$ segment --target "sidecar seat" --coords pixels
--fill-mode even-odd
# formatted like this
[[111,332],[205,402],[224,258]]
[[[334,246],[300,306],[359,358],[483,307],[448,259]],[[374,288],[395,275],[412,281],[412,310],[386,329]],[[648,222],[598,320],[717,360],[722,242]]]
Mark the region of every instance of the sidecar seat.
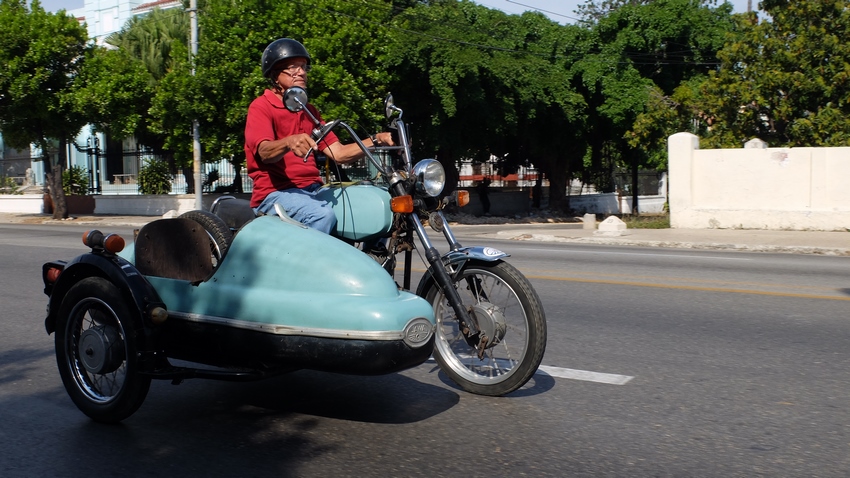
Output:
[[254,219],[256,215],[248,200],[236,198],[232,196],[221,196],[213,202],[209,211],[221,218],[232,231],[236,231],[248,222]]
[[209,236],[204,228],[196,221],[187,218],[158,219],[147,224],[140,229],[135,241],[135,267],[144,275],[170,278],[199,283],[211,276],[213,267]]

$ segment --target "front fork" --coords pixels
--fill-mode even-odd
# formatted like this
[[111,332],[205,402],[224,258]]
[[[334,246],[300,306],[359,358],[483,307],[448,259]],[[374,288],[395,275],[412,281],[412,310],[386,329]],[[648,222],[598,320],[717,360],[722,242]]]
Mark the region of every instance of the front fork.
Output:
[[[422,223],[415,214],[409,214],[408,220],[411,227],[416,230],[424,249],[426,259],[430,265],[435,282],[445,295],[449,304],[454,311],[460,330],[468,344],[477,350],[479,358],[483,358],[484,352],[490,339],[480,331],[480,327],[464,306],[452,279],[449,275],[438,251],[431,242]],[[449,231],[447,236],[452,248],[456,249],[459,245]],[[444,220],[440,211],[440,217]],[[443,227],[444,232],[448,229]]]

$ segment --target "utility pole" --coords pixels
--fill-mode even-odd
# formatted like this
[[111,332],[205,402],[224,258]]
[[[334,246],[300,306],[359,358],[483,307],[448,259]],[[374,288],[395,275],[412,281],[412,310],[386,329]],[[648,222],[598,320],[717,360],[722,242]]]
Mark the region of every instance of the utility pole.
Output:
[[[203,210],[201,168],[201,151],[199,125],[198,119],[193,119],[193,164],[195,195],[195,210]],[[198,50],[198,32],[197,9],[197,0],[190,0],[190,6],[189,10],[190,16],[190,26],[191,32],[190,36],[191,56],[191,74],[195,76],[195,60]]]

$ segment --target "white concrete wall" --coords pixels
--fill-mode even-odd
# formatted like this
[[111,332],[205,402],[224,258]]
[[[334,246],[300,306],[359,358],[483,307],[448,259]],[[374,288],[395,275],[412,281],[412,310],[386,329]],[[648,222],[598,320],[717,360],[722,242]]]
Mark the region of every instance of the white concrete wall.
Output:
[[41,214],[43,212],[44,202],[42,195],[2,195],[0,198],[0,212],[7,213]]
[[[95,214],[158,216],[172,210],[181,214],[195,209],[195,195],[98,195],[96,199]],[[205,209],[209,208],[213,199],[205,197],[203,199]]]
[[[94,214],[122,215],[160,216],[172,210],[181,214],[195,209],[195,195],[96,195]],[[0,213],[43,214],[44,199],[41,195],[0,195]],[[205,209],[209,210],[213,201],[221,195],[204,195],[202,200]]]
[[669,165],[669,203],[672,228],[726,228],[792,230],[850,230],[850,188],[847,183],[850,179],[850,147],[820,148],[766,148],[752,147],[737,149],[700,150],[698,138],[690,133],[677,133],[668,139]]
[[[590,194],[570,196],[570,208],[581,214],[585,213],[600,214],[632,214],[632,196],[620,195],[617,193],[598,193],[596,194]],[[656,195],[652,196],[638,196],[638,209],[641,214],[660,214],[664,212],[664,208],[667,198],[662,195]]]

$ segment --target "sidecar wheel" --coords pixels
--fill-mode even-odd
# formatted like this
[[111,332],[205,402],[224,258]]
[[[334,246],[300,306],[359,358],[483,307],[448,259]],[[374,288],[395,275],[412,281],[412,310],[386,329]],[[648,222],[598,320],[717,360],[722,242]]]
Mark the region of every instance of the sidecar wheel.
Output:
[[139,341],[143,334],[142,325],[139,318],[129,310],[118,288],[110,282],[100,277],[91,277],[82,280],[70,289],[60,305],[55,338],[55,345],[58,368],[64,385],[73,402],[86,415],[98,422],[116,423],[132,415],[142,404],[149,390],[151,379],[138,373],[138,359]]
[[454,276],[456,280],[455,286],[465,307],[479,324],[479,328],[490,340],[480,360],[476,348],[469,344],[459,329],[454,311],[435,282],[424,297],[434,306],[437,327],[434,356],[443,371],[464,390],[481,395],[500,396],[514,391],[521,387],[534,375],[542,360],[546,345],[546,319],[540,299],[529,282],[516,268],[505,262],[490,263],[471,263]]
[[206,211],[198,210],[193,210],[182,214],[178,217],[191,219],[201,225],[207,233],[210,239],[210,245],[214,268],[219,264],[226,253],[232,239],[232,232],[225,222],[220,218],[214,214]]

